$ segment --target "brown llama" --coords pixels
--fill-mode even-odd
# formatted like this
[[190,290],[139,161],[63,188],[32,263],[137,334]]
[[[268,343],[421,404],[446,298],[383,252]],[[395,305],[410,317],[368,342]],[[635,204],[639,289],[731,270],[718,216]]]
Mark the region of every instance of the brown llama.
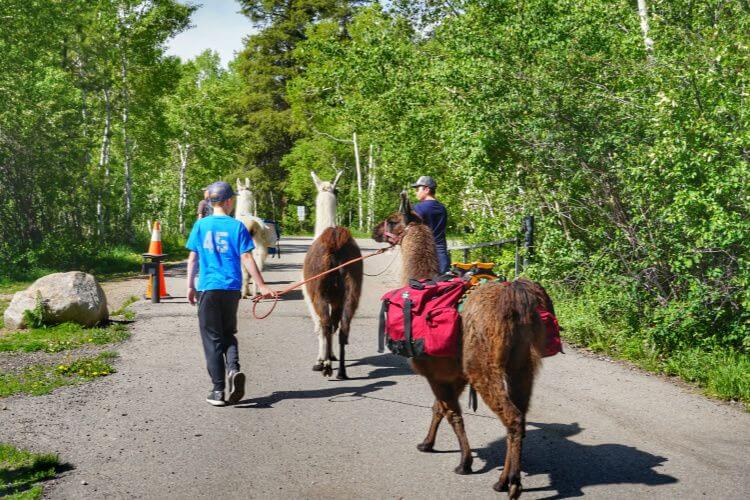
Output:
[[[461,354],[457,358],[436,357],[410,358],[410,364],[415,372],[427,378],[436,399],[432,409],[433,413],[427,436],[417,447],[422,452],[432,452],[439,425],[444,417],[452,425],[461,449],[461,460],[455,471],[460,474],[471,474],[472,457],[470,446],[465,432],[459,398],[467,383],[471,384],[486,404],[500,419],[507,429],[507,449],[505,462],[499,481],[493,486],[496,491],[508,490],[509,498],[518,498],[521,493],[521,443],[525,433],[525,415],[528,408],[535,373],[540,363],[540,354],[543,350],[546,333],[536,311],[537,304],[543,303],[551,308],[549,297],[539,284],[522,278],[509,283],[490,282],[477,287],[468,295],[462,312],[463,336]],[[380,242],[401,243],[403,265],[402,284],[406,285],[409,279],[426,279],[435,277],[439,268],[432,232],[412,210],[406,193],[401,193],[401,208],[373,229],[373,238]]]
[[[311,313],[315,327],[315,333],[324,340],[320,345],[317,363],[313,367],[313,371],[322,371],[324,376],[332,375],[331,361],[336,359],[332,351],[332,336],[338,329],[339,341],[339,350],[337,379],[346,379],[345,346],[348,342],[351,321],[356,311],[361,293],[363,274],[363,265],[361,260],[318,279],[306,283],[304,289],[305,298]],[[347,261],[361,256],[360,249],[348,229],[340,226],[327,227],[314,241],[305,256],[303,267],[303,278],[306,279],[331,269]]]

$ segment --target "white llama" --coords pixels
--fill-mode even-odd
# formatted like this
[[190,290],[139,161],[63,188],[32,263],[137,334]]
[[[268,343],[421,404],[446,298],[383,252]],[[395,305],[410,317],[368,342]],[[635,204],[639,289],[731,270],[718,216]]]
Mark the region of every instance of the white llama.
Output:
[[[255,247],[251,253],[258,268],[262,272],[264,268],[264,264],[269,254],[269,248],[275,245],[277,241],[277,237],[275,228],[266,224],[263,220],[253,215],[251,211],[254,206],[254,197],[250,187],[250,181],[246,177],[244,187],[238,178],[237,181],[237,200],[235,212],[235,218],[241,221],[245,226],[253,238]],[[243,274],[242,297],[246,298],[250,296],[250,291],[249,287],[250,277],[248,272],[243,266],[242,270]],[[258,285],[253,281],[252,288],[252,296],[259,294]]]
[[316,218],[314,234],[314,238],[317,238],[325,229],[336,225],[336,212],[337,204],[335,190],[338,181],[344,171],[339,171],[332,182],[321,181],[314,171],[310,171],[318,193],[316,199]]

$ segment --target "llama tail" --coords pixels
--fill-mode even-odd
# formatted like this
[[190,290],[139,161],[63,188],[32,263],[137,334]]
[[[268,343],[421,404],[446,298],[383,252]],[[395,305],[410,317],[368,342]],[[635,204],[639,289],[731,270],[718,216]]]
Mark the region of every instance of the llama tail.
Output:
[[536,311],[537,307],[542,303],[543,297],[537,294],[539,289],[548,298],[545,291],[534,282],[522,279],[513,281],[507,288],[507,301],[503,301],[506,308],[502,314],[507,323],[507,335],[505,339],[505,347],[508,357],[504,363],[506,371],[523,369],[523,365],[530,365],[534,373],[539,368],[541,358],[540,353],[544,346],[545,330]]
[[462,315],[464,322],[464,368],[467,373],[474,372],[478,373],[496,369],[504,372],[526,366],[530,363],[534,369],[538,363],[538,357],[533,349],[535,333],[543,328],[536,312],[538,300],[523,281],[514,281],[510,284],[488,283],[479,287],[469,295]]
[[348,241],[352,239],[352,236],[350,232],[347,228],[340,226],[333,226],[324,230],[318,238],[320,242],[326,249],[328,253],[335,254],[346,245]]

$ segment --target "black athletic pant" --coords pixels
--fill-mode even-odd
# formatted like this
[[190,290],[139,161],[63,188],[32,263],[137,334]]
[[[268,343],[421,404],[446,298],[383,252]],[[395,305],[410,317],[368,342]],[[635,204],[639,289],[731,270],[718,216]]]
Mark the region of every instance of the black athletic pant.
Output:
[[225,371],[240,370],[239,364],[237,340],[235,335],[237,331],[237,313],[241,292],[232,290],[209,290],[200,293],[198,304],[199,327],[204,349],[208,372],[211,378],[214,391],[223,391],[225,387]]

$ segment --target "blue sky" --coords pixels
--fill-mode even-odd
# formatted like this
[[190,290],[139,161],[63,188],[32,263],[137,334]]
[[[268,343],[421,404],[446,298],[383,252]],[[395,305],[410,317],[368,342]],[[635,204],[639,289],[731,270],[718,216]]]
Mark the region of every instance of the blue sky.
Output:
[[181,3],[202,5],[193,15],[190,23],[194,26],[168,42],[167,54],[179,56],[183,61],[193,58],[206,49],[211,49],[219,53],[222,63],[226,67],[227,63],[234,58],[234,53],[242,48],[242,39],[253,31],[250,20],[238,12],[240,7],[236,0],[189,0]]

